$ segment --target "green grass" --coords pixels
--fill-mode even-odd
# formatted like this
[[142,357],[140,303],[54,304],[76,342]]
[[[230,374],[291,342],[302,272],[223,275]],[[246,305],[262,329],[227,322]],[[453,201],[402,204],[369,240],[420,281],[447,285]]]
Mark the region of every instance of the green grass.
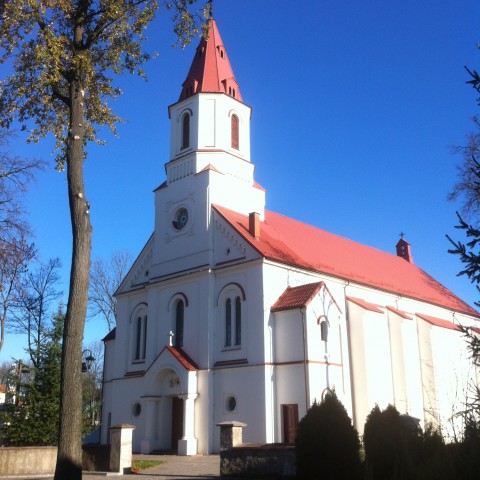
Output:
[[160,465],[166,462],[162,461],[156,460],[134,460],[132,463],[132,471],[138,472],[152,467]]

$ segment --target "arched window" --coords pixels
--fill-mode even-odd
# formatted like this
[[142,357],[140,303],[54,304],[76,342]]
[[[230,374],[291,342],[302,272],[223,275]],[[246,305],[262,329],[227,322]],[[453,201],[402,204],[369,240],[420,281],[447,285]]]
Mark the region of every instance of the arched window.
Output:
[[326,319],[324,319],[320,321],[320,325],[321,339],[322,341],[327,342],[328,340],[329,327],[328,322]]
[[245,314],[245,309],[242,316],[242,311],[245,307],[246,297],[243,287],[238,282],[232,282],[225,285],[219,292],[217,300],[219,328],[222,330],[223,342],[222,347],[240,347],[242,343],[242,336],[246,338],[245,334],[247,325],[244,318]]
[[190,114],[186,112],[183,116],[182,121],[182,143],[181,148],[184,149],[189,147],[190,145]]
[[141,361],[145,360],[146,352],[147,330],[147,318],[146,314],[141,314],[136,317],[135,321],[134,344],[134,361]]
[[234,298],[227,298],[225,302],[225,346],[231,346],[233,345],[237,346],[241,345],[241,299],[238,295]]
[[231,147],[238,150],[239,148],[239,119],[237,115],[233,114],[231,117]]
[[175,333],[174,342],[176,347],[183,347],[184,331],[184,304],[183,300],[178,300],[176,304],[175,315]]

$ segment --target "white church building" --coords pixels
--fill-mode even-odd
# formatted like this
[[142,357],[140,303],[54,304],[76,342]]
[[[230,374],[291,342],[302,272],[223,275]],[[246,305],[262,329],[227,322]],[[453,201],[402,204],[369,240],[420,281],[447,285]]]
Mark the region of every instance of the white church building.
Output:
[[167,109],[171,121],[170,160],[165,164],[166,181],[155,190],[155,229],[116,294],[118,301],[117,327],[105,337],[102,442],[108,443],[109,426],[122,423],[134,424],[133,449],[139,453],[173,449],[182,455],[218,453],[220,445],[219,422],[236,421],[245,423],[244,442],[265,443],[294,442],[297,423],[314,401],[334,389],[361,434],[366,417],[376,403],[382,408],[390,404],[425,423],[434,422],[450,435],[473,384],[477,382],[476,366],[472,363],[458,325],[476,326],[480,314],[414,264],[410,246],[402,237],[391,255],[264,209],[266,192],[254,179],[254,167],[250,157],[250,107],[244,103],[215,21],[211,19],[208,39],[201,40],[177,102]]

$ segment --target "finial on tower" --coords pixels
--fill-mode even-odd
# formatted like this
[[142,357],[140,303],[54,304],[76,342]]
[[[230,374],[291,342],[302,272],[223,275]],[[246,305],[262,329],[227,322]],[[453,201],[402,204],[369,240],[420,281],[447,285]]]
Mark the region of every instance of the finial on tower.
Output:
[[208,4],[209,16],[210,19],[213,18],[213,0],[208,0]]

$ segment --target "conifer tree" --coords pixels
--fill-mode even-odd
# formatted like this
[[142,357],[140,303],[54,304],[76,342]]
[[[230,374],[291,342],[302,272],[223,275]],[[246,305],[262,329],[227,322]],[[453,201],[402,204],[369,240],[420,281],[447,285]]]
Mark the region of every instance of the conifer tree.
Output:
[[359,453],[360,443],[357,432],[353,426],[347,412],[334,393],[326,396],[320,404],[314,403],[299,423],[296,442],[297,468],[297,478],[316,480],[322,478],[340,480],[353,480],[361,478],[361,465]]
[[17,377],[15,381],[19,383],[15,397],[15,401],[6,403],[5,408],[1,415],[0,421],[2,432],[2,439],[5,444],[12,446],[31,446],[56,445],[58,438],[60,385],[61,355],[64,315],[61,305],[52,320],[52,328],[47,331],[39,352],[39,363],[37,367],[32,366],[28,371],[20,366],[14,372]]
[[[473,118],[475,130],[467,136],[467,146],[458,148],[463,154],[463,162],[459,169],[459,178],[450,197],[455,198],[462,193],[464,197],[464,213],[474,219],[470,222],[457,212],[458,222],[456,228],[463,231],[467,241],[456,240],[446,235],[452,246],[448,252],[458,256],[464,266],[458,275],[466,275],[480,294],[480,228],[479,224],[480,214],[480,117],[477,113]],[[480,337],[478,331],[467,326],[459,325],[467,341],[471,356],[474,362],[478,363],[480,356]],[[474,391],[467,401],[466,412],[467,417],[472,417],[476,423],[480,417],[480,385],[472,385]],[[466,69],[470,77],[467,83],[472,86],[475,91],[480,94],[480,75],[477,71]],[[480,308],[480,301],[476,301],[475,305]],[[476,102],[480,107],[480,96]]]

